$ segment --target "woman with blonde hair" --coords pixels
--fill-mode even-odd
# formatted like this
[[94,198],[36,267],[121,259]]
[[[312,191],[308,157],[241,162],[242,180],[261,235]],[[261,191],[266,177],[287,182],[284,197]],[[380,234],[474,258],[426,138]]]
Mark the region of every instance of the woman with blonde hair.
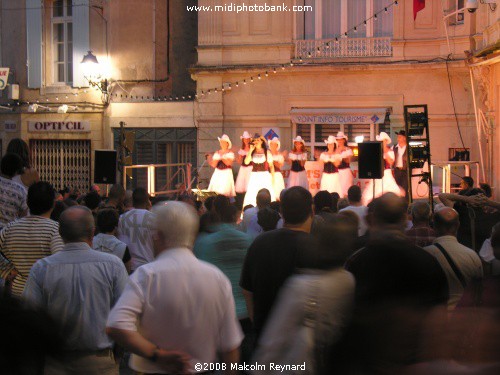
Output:
[[280,169],[283,167],[285,158],[284,153],[280,153],[280,141],[278,137],[274,137],[273,139],[269,140],[269,147],[273,158],[274,168],[275,173],[273,180],[273,186],[276,197],[276,199],[279,199],[282,190],[285,189],[284,179]]

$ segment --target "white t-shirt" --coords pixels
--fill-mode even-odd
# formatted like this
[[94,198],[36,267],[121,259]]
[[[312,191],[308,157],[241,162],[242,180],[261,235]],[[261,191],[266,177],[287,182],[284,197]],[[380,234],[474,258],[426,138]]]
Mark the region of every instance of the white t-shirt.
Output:
[[150,211],[143,209],[133,209],[121,215],[118,226],[118,239],[126,244],[129,250],[131,258],[131,270],[134,271],[140,266],[148,263],[154,260],[153,241],[152,243],[153,231],[153,215]]
[[368,207],[364,206],[347,206],[339,211],[339,212],[346,211],[353,211],[357,215],[359,219],[358,236],[363,236],[366,232],[368,228],[368,226],[366,220],[366,216],[368,212]]

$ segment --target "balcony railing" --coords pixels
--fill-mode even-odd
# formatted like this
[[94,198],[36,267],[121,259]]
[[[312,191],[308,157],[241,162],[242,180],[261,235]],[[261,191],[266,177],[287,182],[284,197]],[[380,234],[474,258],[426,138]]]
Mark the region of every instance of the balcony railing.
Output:
[[337,41],[316,39],[317,40],[295,40],[295,59],[326,59],[349,58],[380,57],[388,57],[392,56],[391,37],[375,37],[373,38],[341,38]]

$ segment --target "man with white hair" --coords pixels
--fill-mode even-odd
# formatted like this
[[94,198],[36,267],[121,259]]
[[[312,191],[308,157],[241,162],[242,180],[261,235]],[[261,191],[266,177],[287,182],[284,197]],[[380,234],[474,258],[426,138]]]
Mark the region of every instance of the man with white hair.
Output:
[[219,354],[222,362],[219,366],[226,374],[231,372],[231,364],[239,361],[239,347],[243,337],[235,312],[235,304],[232,294],[230,282],[224,274],[214,266],[196,259],[192,251],[199,225],[199,220],[194,208],[182,202],[170,201],[155,207],[155,227],[154,244],[156,260],[137,269],[130,279],[120,299],[112,310],[107,322],[107,334],[132,353],[130,367],[134,370],[146,374],[169,373],[184,373],[191,371],[203,372],[213,370],[202,366],[200,370],[196,364],[208,364],[217,362]]

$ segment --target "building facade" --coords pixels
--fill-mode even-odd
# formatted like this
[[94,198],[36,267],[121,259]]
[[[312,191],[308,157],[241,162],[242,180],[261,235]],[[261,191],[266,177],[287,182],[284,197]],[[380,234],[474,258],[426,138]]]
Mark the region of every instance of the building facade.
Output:
[[[10,67],[9,87],[19,87],[18,95],[9,94],[9,88],[0,92],[0,137],[3,153],[12,138],[20,137],[30,145],[34,167],[39,170],[42,179],[50,181],[59,189],[69,185],[85,192],[93,181],[94,171],[94,150],[113,149],[117,142],[120,122],[124,121],[126,130],[136,134],[136,144],[131,156],[134,164],[193,162],[197,140],[192,113],[195,85],[187,68],[196,62],[197,14],[186,12],[184,6],[197,1],[189,0],[184,2],[157,0],[134,1],[130,0],[111,1],[99,0],[1,0],[0,5],[0,67]],[[81,60],[91,50],[100,63],[94,85],[89,84],[89,73],[84,71]],[[144,181],[140,171],[137,181],[130,181],[133,186]]]
[[[427,104],[429,114],[432,161],[447,161],[456,149],[468,148],[471,160],[481,162],[480,180],[498,186],[500,177],[498,128],[499,92],[498,69],[499,11],[493,5],[481,4],[474,14],[463,10],[444,20],[444,16],[464,7],[464,1],[428,0],[414,21],[413,1],[367,0],[352,1],[340,0],[256,1],[257,5],[270,5],[269,11],[212,11],[221,3],[215,0],[200,0],[198,4],[212,10],[199,12],[198,65],[191,71],[198,87],[195,120],[199,130],[199,164],[207,153],[218,148],[216,135],[227,133],[236,145],[243,131],[263,133],[271,129],[280,135],[282,148],[290,150],[293,137],[300,135],[305,139],[312,159],[327,136],[342,129],[352,143],[359,134],[370,140],[382,129],[389,131],[395,141],[394,132],[404,127],[404,105]],[[289,7],[286,11],[280,11],[281,4]],[[234,1],[235,5],[243,5],[244,1]],[[207,178],[212,171],[205,169]]]

